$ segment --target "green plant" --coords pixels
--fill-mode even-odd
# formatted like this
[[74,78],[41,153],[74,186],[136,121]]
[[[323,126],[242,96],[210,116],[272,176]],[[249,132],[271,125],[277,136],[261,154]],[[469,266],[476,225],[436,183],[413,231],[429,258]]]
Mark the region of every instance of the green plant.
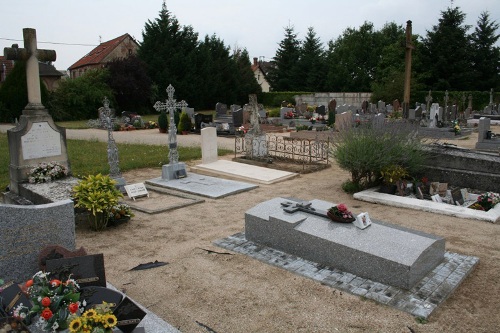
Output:
[[403,167],[399,165],[392,164],[383,168],[380,173],[384,183],[388,185],[392,185],[396,184],[404,178],[409,176],[408,172],[407,172],[406,168]]
[[75,207],[79,207],[84,208],[90,212],[89,223],[91,229],[97,231],[105,229],[107,225],[109,212],[113,206],[118,205],[118,201],[123,195],[116,189],[116,181],[107,176],[100,174],[95,175],[90,175],[78,181],[78,183],[73,189],[73,197],[75,201]]
[[189,116],[186,112],[182,111],[180,115],[178,129],[181,132],[189,132],[191,129],[192,125],[191,120]]
[[350,180],[346,180],[348,181],[343,182],[341,186],[343,191],[347,193],[352,194],[360,191],[364,189],[363,188],[360,184],[355,183]]
[[166,112],[162,111],[161,111],[159,116],[158,117],[158,125],[160,129],[162,129],[166,130],[168,126],[168,118]]

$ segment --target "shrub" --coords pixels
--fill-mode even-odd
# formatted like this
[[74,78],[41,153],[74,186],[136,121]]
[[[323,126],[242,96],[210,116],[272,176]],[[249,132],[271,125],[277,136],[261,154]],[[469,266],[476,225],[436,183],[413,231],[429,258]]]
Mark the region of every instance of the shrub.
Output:
[[178,131],[181,132],[185,131],[188,132],[191,130],[192,125],[191,120],[189,116],[185,111],[181,112],[179,120]]
[[158,125],[160,129],[162,129],[166,130],[168,127],[168,117],[166,113],[167,112],[162,111],[159,116],[158,119]]
[[416,135],[416,129],[413,125],[401,122],[385,124],[382,128],[376,128],[369,125],[364,125],[341,132],[332,149],[332,155],[341,168],[350,172],[352,182],[363,187],[379,182],[382,170],[391,165],[398,165],[406,169],[410,175],[418,174],[423,167],[426,156],[420,141]]

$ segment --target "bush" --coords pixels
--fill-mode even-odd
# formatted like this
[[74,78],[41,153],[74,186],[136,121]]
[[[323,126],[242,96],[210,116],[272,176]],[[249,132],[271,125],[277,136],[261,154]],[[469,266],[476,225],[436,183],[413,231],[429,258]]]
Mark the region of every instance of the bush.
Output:
[[416,176],[421,171],[427,156],[423,149],[420,141],[416,135],[416,128],[411,124],[399,122],[385,124],[382,128],[375,128],[370,125],[364,125],[341,132],[337,141],[332,149],[332,155],[341,168],[351,172],[351,182],[362,187],[366,187],[380,182],[381,172],[383,169],[391,165],[398,165],[406,169],[410,175]]
[[191,120],[189,116],[186,112],[182,111],[180,115],[178,129],[179,132],[189,132],[191,129],[192,125]]
[[158,125],[160,129],[166,130],[168,127],[168,117],[166,113],[167,112],[161,111],[159,116],[158,119]]

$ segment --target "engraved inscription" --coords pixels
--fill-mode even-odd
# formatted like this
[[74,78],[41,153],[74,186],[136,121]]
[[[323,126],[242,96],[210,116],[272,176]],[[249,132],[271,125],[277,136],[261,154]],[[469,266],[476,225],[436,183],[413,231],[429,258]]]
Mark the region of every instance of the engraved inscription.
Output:
[[61,138],[60,133],[51,128],[48,122],[35,122],[27,133],[21,137],[21,141],[24,160],[55,156],[61,155],[62,151],[61,144]]

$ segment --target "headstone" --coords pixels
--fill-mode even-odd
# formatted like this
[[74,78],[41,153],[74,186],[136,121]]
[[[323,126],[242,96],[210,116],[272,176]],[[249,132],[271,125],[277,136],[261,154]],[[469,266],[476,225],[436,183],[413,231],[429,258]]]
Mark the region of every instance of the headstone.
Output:
[[198,132],[199,131],[202,129],[202,123],[205,124],[209,124],[213,122],[213,118],[212,114],[207,114],[197,113],[194,115],[195,123],[195,128]]
[[353,116],[351,111],[336,115],[335,128],[338,132],[343,131],[350,129],[353,125]]
[[168,97],[165,103],[157,101],[154,106],[157,111],[162,112],[168,111],[170,116],[168,136],[169,150],[169,164],[162,167],[162,180],[168,180],[177,179],[186,175],[186,171],[185,163],[179,162],[178,159],[177,143],[176,136],[177,130],[174,118],[175,109],[181,109],[188,106],[185,101],[177,102],[174,98],[175,88],[170,84],[166,89]]
[[251,158],[261,158],[267,156],[267,138],[265,133],[261,130],[259,122],[259,108],[257,102],[257,96],[252,93],[249,97],[249,104],[245,107],[250,114],[250,128],[245,135],[245,146],[247,147],[246,152],[247,156]]
[[323,116],[326,115],[326,107],[323,105],[321,105],[317,107],[316,108],[315,112],[318,114]]
[[344,104],[342,105],[341,105],[336,108],[336,112],[337,114],[341,114],[348,111],[347,107],[348,106]]
[[369,111],[368,107],[369,109],[369,105],[368,101],[364,100],[362,103],[361,108],[363,111],[363,113],[367,113]]
[[189,117],[192,122],[194,122],[194,117],[195,113],[194,108],[185,107],[182,111],[183,111],[187,114],[188,114]]
[[485,107],[483,111],[483,114],[490,115],[492,114],[492,105],[489,105]]
[[415,119],[420,120],[422,117],[423,109],[422,111],[422,106],[417,106],[415,110]]
[[386,111],[389,113],[391,113],[395,110],[397,111],[395,108],[394,110],[392,105],[387,105],[386,107]]
[[241,106],[240,105],[232,104],[230,107],[231,113],[237,111],[235,110],[241,109]]
[[125,191],[124,186],[126,185],[126,181],[122,175],[119,166],[119,157],[118,148],[113,137],[114,124],[115,120],[109,107],[109,101],[106,96],[103,101],[104,106],[100,114],[100,120],[104,127],[108,132],[108,142],[107,149],[108,159],[108,163],[110,167],[110,177],[116,181],[118,189],[123,193]]
[[288,102],[286,101],[282,101],[281,103],[281,107],[288,107]]
[[399,111],[400,107],[401,107],[400,103],[398,99],[395,99],[393,102],[392,106],[394,111]]
[[437,120],[439,109],[439,104],[437,103],[433,103],[430,110],[430,116],[429,121],[430,119],[430,123],[429,127],[432,128],[436,128],[437,126]]
[[307,111],[307,103],[303,102],[296,106],[296,112],[299,116],[304,115]]
[[335,114],[337,106],[337,102],[336,99],[332,99],[332,101],[331,99],[328,105],[328,109],[330,112],[334,112]]
[[381,112],[385,112],[386,110],[386,106],[385,102],[384,102],[380,100],[377,103],[378,112],[381,113]]
[[218,102],[217,104],[216,102],[216,114],[219,115],[223,115],[223,116],[227,115],[227,105],[223,103]]
[[408,118],[408,120],[416,120],[416,113],[415,109],[409,109]]
[[218,160],[217,139],[216,127],[208,127],[201,130],[201,140],[202,160],[202,164],[214,163]]
[[243,124],[244,119],[243,118],[243,109],[241,108],[237,109],[232,112],[232,116],[233,124],[235,128],[242,126]]
[[444,115],[444,111],[442,107],[439,107],[438,112],[438,120],[442,122],[443,122],[445,118]]
[[39,270],[38,255],[47,245],[58,245],[70,250],[75,250],[75,221],[73,201],[68,199],[53,203],[40,205],[0,205],[1,226],[0,241],[0,271],[5,281],[13,280],[19,283],[28,279]]
[[376,129],[379,129],[383,127],[385,122],[385,116],[383,113],[379,113],[373,117],[372,120],[372,127]]
[[55,276],[61,281],[69,279],[70,277],[76,280],[77,284],[82,287],[89,286],[99,286],[106,287],[106,280],[103,254],[94,254],[96,255],[91,255],[68,258],[55,259],[47,261],[46,270]]
[[23,28],[24,48],[18,48],[16,44],[11,48],[4,48],[4,55],[7,60],[15,60],[26,61],[26,74],[28,98],[28,103],[25,108],[16,127],[7,131],[8,135],[10,162],[10,179],[9,190],[19,196],[19,184],[28,181],[28,174],[31,167],[40,163],[54,161],[66,167],[71,172],[68,158],[65,129],[56,125],[50,115],[41,102],[39,68],[38,61],[56,61],[56,51],[37,49],[36,29]]
[[[324,217],[302,211],[287,214],[280,205],[290,200],[282,198],[275,198],[258,204],[245,212],[245,236],[247,240],[298,256],[305,259],[368,279],[406,289],[410,289],[444,260],[445,240],[437,236],[372,220],[372,225],[364,230],[359,230],[351,223],[335,223]],[[313,200],[309,202],[315,212],[326,211],[335,204],[319,200]]]
[[489,140],[488,137],[488,132],[490,132],[490,125],[491,119],[488,117],[482,117],[479,119],[478,130],[478,143],[484,142],[485,140]]

